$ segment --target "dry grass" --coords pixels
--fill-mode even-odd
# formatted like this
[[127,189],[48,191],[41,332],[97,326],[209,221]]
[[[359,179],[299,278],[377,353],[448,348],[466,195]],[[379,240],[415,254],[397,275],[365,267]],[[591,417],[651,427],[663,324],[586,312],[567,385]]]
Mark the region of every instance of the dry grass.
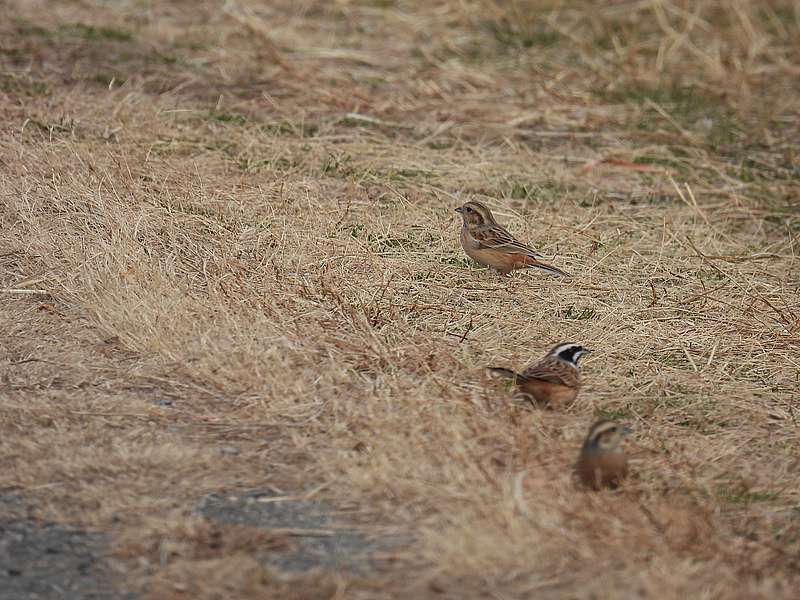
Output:
[[[800,579],[798,427],[794,407],[798,389],[800,174],[796,143],[800,136],[800,13],[790,1],[622,2],[380,2],[128,2],[18,3],[15,19],[0,24],[0,198],[0,415],[0,489],[21,491],[37,517],[112,532],[121,580],[151,598],[355,597],[794,598]],[[254,550],[284,543],[276,538],[198,521],[191,507],[205,492],[269,486],[292,491],[320,486],[327,501],[359,508],[373,522],[409,531],[416,537],[391,569],[364,576],[312,573],[290,582],[258,565]],[[468,263],[458,247],[454,206],[470,196],[483,197],[519,237],[533,241],[575,277],[565,282],[530,272],[505,281]],[[564,413],[526,411],[482,373],[488,363],[521,365],[558,340],[579,340],[596,351],[587,362],[581,402]],[[635,478],[619,493],[579,494],[568,473],[586,427],[600,414],[620,418],[634,427]],[[223,527],[223,543],[208,547],[212,527]],[[233,443],[241,455],[219,453]]]

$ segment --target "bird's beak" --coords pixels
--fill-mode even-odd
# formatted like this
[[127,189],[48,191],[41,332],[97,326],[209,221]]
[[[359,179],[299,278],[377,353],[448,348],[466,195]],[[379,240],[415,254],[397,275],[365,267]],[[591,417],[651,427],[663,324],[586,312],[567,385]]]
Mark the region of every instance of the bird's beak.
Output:
[[633,433],[633,429],[626,425],[622,427],[621,432],[624,437]]
[[455,212],[459,213],[463,213],[463,207],[459,207],[455,209]]

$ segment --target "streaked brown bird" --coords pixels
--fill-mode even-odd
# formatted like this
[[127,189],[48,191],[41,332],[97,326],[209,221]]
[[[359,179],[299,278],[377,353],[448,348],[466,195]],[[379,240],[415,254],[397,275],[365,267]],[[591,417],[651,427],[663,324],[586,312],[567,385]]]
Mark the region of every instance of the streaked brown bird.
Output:
[[563,342],[553,347],[542,359],[519,373],[506,368],[489,367],[487,371],[512,380],[517,387],[520,395],[527,397],[533,403],[556,409],[573,402],[578,394],[581,384],[579,359],[592,351],[575,342]]
[[599,490],[605,488],[616,488],[628,474],[628,460],[626,454],[620,447],[622,440],[631,430],[610,420],[602,419],[592,426],[584,442],[575,466],[575,473],[580,483],[584,486],[594,490]]
[[512,270],[535,267],[560,276],[568,276],[567,273],[543,261],[543,257],[515,238],[504,228],[498,224],[489,208],[479,202],[471,201],[454,210],[461,214],[463,222],[460,235],[460,242],[467,255],[480,264],[495,270],[503,275],[508,275]]

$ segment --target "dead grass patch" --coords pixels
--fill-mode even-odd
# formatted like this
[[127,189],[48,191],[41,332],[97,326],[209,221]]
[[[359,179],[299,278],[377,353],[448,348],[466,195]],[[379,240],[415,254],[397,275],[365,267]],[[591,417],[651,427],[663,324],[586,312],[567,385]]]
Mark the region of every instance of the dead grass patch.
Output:
[[[763,2],[464,2],[212,3],[94,6],[73,2],[19,5],[17,19],[0,25],[0,127],[0,332],[0,489],[21,492],[36,517],[111,533],[121,581],[154,598],[476,596],[794,598],[797,587],[798,434],[794,402],[798,391],[797,152],[798,15],[792,2]],[[360,575],[309,573],[288,579],[257,561],[258,549],[278,542],[267,533],[199,521],[191,506],[206,493],[271,486],[292,492],[322,485],[321,498],[414,534],[393,568]],[[473,195],[490,204],[505,225],[577,276],[565,282],[526,272],[503,281],[467,262],[458,246],[453,207]],[[560,339],[578,340],[596,351],[586,363],[581,401],[566,412],[527,411],[482,373],[488,363],[523,364]],[[598,414],[623,419],[634,427],[635,476],[619,493],[581,494],[574,489],[568,472],[587,427]]]

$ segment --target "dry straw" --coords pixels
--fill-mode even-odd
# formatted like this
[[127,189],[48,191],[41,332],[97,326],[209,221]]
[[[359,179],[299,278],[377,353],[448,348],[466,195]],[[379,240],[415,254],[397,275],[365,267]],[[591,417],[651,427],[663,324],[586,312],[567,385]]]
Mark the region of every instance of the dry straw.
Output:
[[[798,587],[798,270],[799,23],[796,2],[490,2],[250,2],[218,2],[19,5],[16,19],[2,22],[0,166],[0,489],[22,493],[36,517],[111,532],[121,582],[153,598],[285,597],[794,598]],[[190,508],[207,492],[273,486],[290,494],[324,484],[318,498],[414,536],[382,569],[359,575],[309,573],[289,584],[259,563],[259,553],[289,540],[197,521]],[[486,364],[525,364],[559,340],[578,340],[592,349],[579,402],[567,411],[530,411],[513,403],[510,392],[482,376]],[[576,276],[566,281],[527,271],[504,280],[469,263],[458,246],[455,207],[469,197],[482,199],[508,228]],[[601,414],[632,425],[633,477],[620,492],[578,493],[568,474],[588,425]],[[239,455],[218,451],[233,443]]]

